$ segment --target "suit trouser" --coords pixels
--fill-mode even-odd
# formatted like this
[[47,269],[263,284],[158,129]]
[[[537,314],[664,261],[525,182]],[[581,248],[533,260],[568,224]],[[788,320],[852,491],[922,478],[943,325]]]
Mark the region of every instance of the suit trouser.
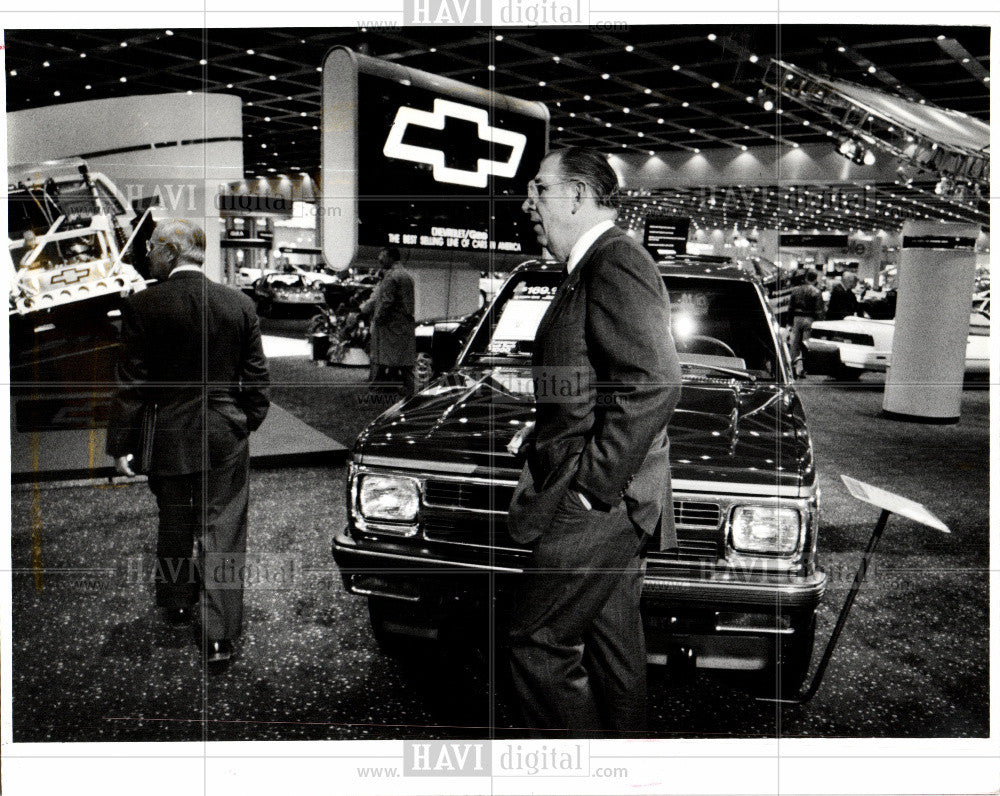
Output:
[[645,538],[628,517],[623,503],[608,513],[585,510],[574,495],[567,495],[559,504],[551,526],[534,544],[532,566],[513,596],[511,634],[511,673],[525,725],[530,730],[557,729],[569,730],[642,731],[646,726],[646,650],[639,604],[645,567]]
[[[191,607],[198,597],[200,580],[202,600],[199,613],[204,631],[210,640],[234,639],[240,635],[243,609],[243,585],[240,569],[243,565],[246,550],[249,491],[249,446],[245,440],[240,450],[222,466],[203,472],[175,476],[149,475],[149,485],[157,499],[159,511],[159,526],[157,540],[156,601],[160,607]],[[196,538],[199,543],[199,560],[192,561],[192,551]]]

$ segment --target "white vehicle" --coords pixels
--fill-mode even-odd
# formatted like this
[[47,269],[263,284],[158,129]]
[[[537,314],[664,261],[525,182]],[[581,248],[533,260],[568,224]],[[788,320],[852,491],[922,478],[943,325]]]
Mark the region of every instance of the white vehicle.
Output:
[[[885,372],[890,365],[895,320],[879,320],[852,316],[837,321],[817,321],[813,323],[810,338],[804,342],[804,365],[807,373],[829,375],[842,379],[857,379],[864,371]],[[974,311],[971,315],[966,352],[966,376],[989,374],[989,317]]]
[[107,177],[98,173],[91,174],[81,159],[71,159],[11,167],[8,176],[8,234],[9,312],[21,316],[100,298],[124,297],[145,287],[146,281],[128,260],[133,243],[140,239],[143,247],[152,227],[149,211],[137,223],[132,208]]

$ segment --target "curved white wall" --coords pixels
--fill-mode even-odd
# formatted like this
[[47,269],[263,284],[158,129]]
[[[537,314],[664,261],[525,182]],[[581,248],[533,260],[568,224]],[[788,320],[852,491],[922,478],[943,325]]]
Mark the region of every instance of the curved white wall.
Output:
[[162,202],[155,212],[156,217],[183,216],[203,225],[207,234],[206,273],[214,279],[221,280],[220,236],[216,198],[220,185],[243,177],[241,98],[231,95],[198,93],[147,95],[77,102],[7,113],[8,161],[9,165],[68,157],[84,156],[92,170],[105,173],[129,200],[159,194]]

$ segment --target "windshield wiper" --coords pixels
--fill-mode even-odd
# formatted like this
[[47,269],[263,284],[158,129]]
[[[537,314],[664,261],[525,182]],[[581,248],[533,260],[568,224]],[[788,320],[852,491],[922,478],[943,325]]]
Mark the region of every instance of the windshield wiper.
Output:
[[687,362],[681,361],[682,368],[700,368],[714,372],[721,373],[734,377],[755,382],[758,377],[746,370],[699,362]]

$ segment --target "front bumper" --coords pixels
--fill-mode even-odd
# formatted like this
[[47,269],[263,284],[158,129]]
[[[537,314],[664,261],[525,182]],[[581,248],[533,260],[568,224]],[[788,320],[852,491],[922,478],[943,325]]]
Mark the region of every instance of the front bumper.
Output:
[[[502,592],[509,588],[524,571],[527,559],[523,553],[508,551],[498,554],[457,557],[444,555],[427,547],[414,548],[381,540],[377,547],[355,540],[345,530],[333,537],[332,552],[348,590],[356,594],[432,604],[468,600],[479,601],[494,590]],[[738,611],[814,611],[825,593],[827,575],[819,569],[806,576],[780,572],[747,572],[745,568],[719,565],[675,568],[659,562],[654,554],[648,559],[643,596],[651,611],[657,611],[657,606],[690,606],[699,610]]]

